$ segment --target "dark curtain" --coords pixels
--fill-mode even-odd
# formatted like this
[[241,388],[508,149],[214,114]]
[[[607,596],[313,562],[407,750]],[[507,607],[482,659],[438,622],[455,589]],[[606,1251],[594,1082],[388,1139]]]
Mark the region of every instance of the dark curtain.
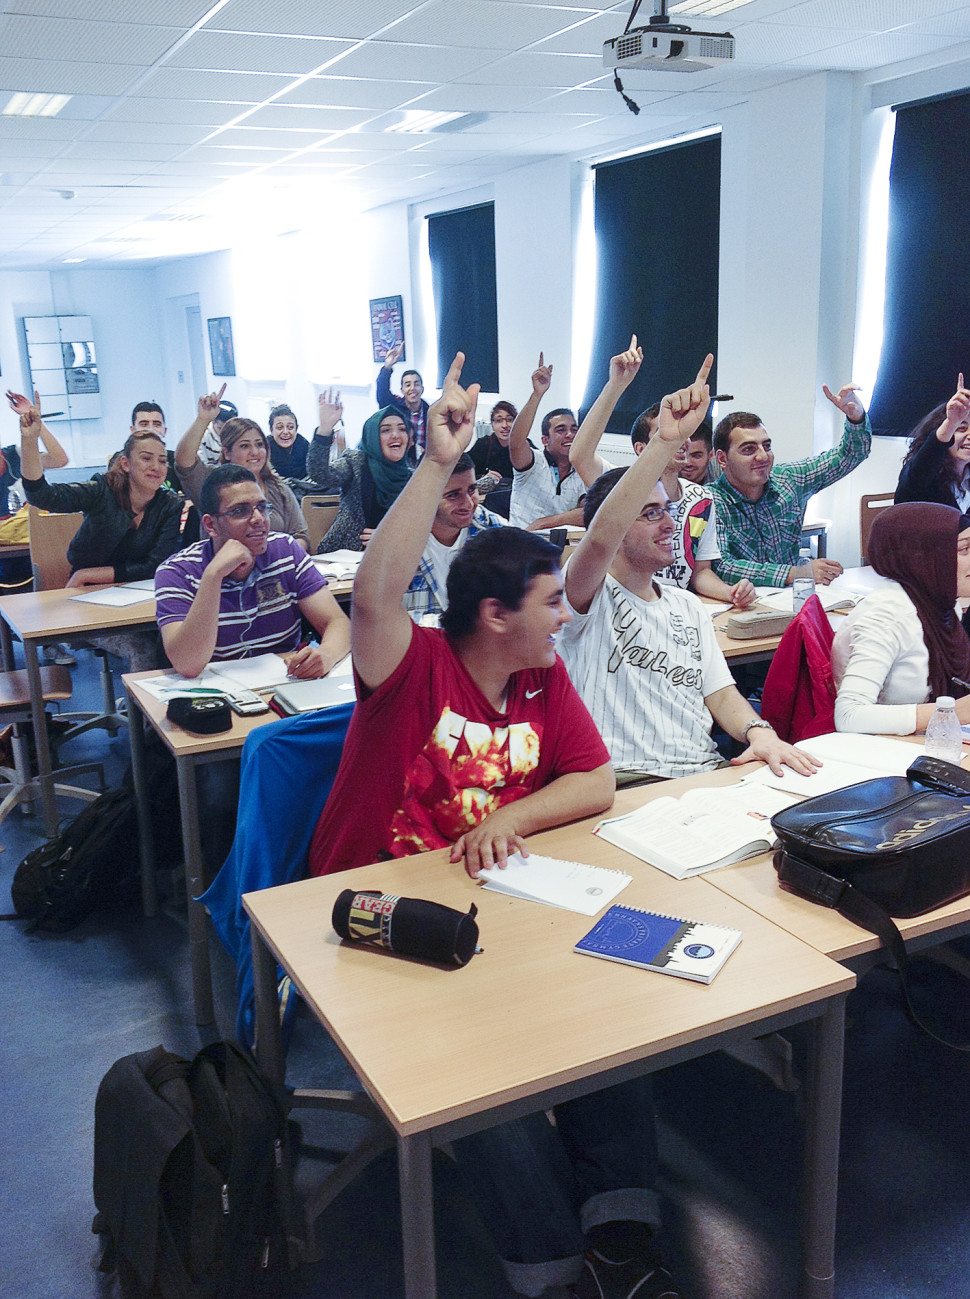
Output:
[[438,386],[442,383],[456,352],[461,351],[467,356],[461,383],[479,382],[484,391],[497,392],[499,384],[494,215],[494,203],[428,216],[428,235],[437,328]]
[[970,94],[901,107],[897,112],[891,165],[884,338],[869,417],[876,433],[899,435],[909,432],[924,414],[953,394],[960,370],[970,381],[970,357],[966,261],[970,238],[970,208],[961,179],[963,145],[970,136]]
[[[715,136],[596,167],[594,208],[598,261],[595,325],[589,376],[582,409],[585,414],[606,381],[610,357],[625,349],[633,332],[644,350],[644,361],[636,380],[626,391],[608,425],[608,432],[627,434],[637,415],[672,389],[691,383],[707,351],[717,351],[721,137]],[[716,368],[710,381],[714,390]]]

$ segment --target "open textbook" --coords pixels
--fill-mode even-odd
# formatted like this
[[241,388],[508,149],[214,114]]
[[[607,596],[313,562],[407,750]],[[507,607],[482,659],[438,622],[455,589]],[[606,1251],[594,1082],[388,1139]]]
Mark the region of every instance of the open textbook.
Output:
[[922,746],[911,742],[870,735],[843,733],[830,733],[798,742],[798,747],[820,760],[823,765],[811,776],[803,776],[785,767],[782,776],[775,776],[767,766],[744,778],[744,783],[769,787],[775,790],[804,797],[826,793],[884,775],[904,776],[907,769],[923,752]]
[[769,818],[797,800],[767,787],[741,783],[732,786],[695,788],[679,797],[659,797],[631,813],[601,821],[593,832],[627,852],[681,880],[768,851],[775,841]]

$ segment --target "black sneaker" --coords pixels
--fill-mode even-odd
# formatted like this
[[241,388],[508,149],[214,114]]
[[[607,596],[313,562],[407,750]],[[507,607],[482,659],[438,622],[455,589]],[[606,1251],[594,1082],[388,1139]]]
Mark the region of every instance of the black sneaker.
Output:
[[665,1267],[653,1241],[650,1225],[633,1222],[604,1223],[587,1234],[582,1276],[573,1289],[574,1299],[682,1299],[681,1292]]

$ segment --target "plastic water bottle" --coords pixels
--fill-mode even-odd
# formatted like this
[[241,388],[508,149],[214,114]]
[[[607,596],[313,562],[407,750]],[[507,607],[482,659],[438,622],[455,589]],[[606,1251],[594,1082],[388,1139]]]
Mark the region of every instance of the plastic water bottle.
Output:
[[963,749],[961,727],[955,711],[955,699],[949,696],[939,696],[936,701],[935,709],[926,728],[924,750],[927,756],[960,765]]
[[793,594],[793,611],[797,614],[806,602],[815,592],[815,583],[812,565],[811,551],[807,548],[802,548],[799,553],[799,559],[792,584]]

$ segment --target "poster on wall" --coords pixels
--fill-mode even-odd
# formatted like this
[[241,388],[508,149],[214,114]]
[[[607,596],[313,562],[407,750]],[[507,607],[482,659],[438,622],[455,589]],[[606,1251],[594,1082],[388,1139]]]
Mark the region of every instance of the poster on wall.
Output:
[[236,375],[231,321],[231,317],[207,318],[213,376],[232,377]]
[[382,364],[389,350],[400,343],[401,349],[399,360],[407,360],[404,343],[403,298],[399,295],[369,300],[372,337],[373,361]]

